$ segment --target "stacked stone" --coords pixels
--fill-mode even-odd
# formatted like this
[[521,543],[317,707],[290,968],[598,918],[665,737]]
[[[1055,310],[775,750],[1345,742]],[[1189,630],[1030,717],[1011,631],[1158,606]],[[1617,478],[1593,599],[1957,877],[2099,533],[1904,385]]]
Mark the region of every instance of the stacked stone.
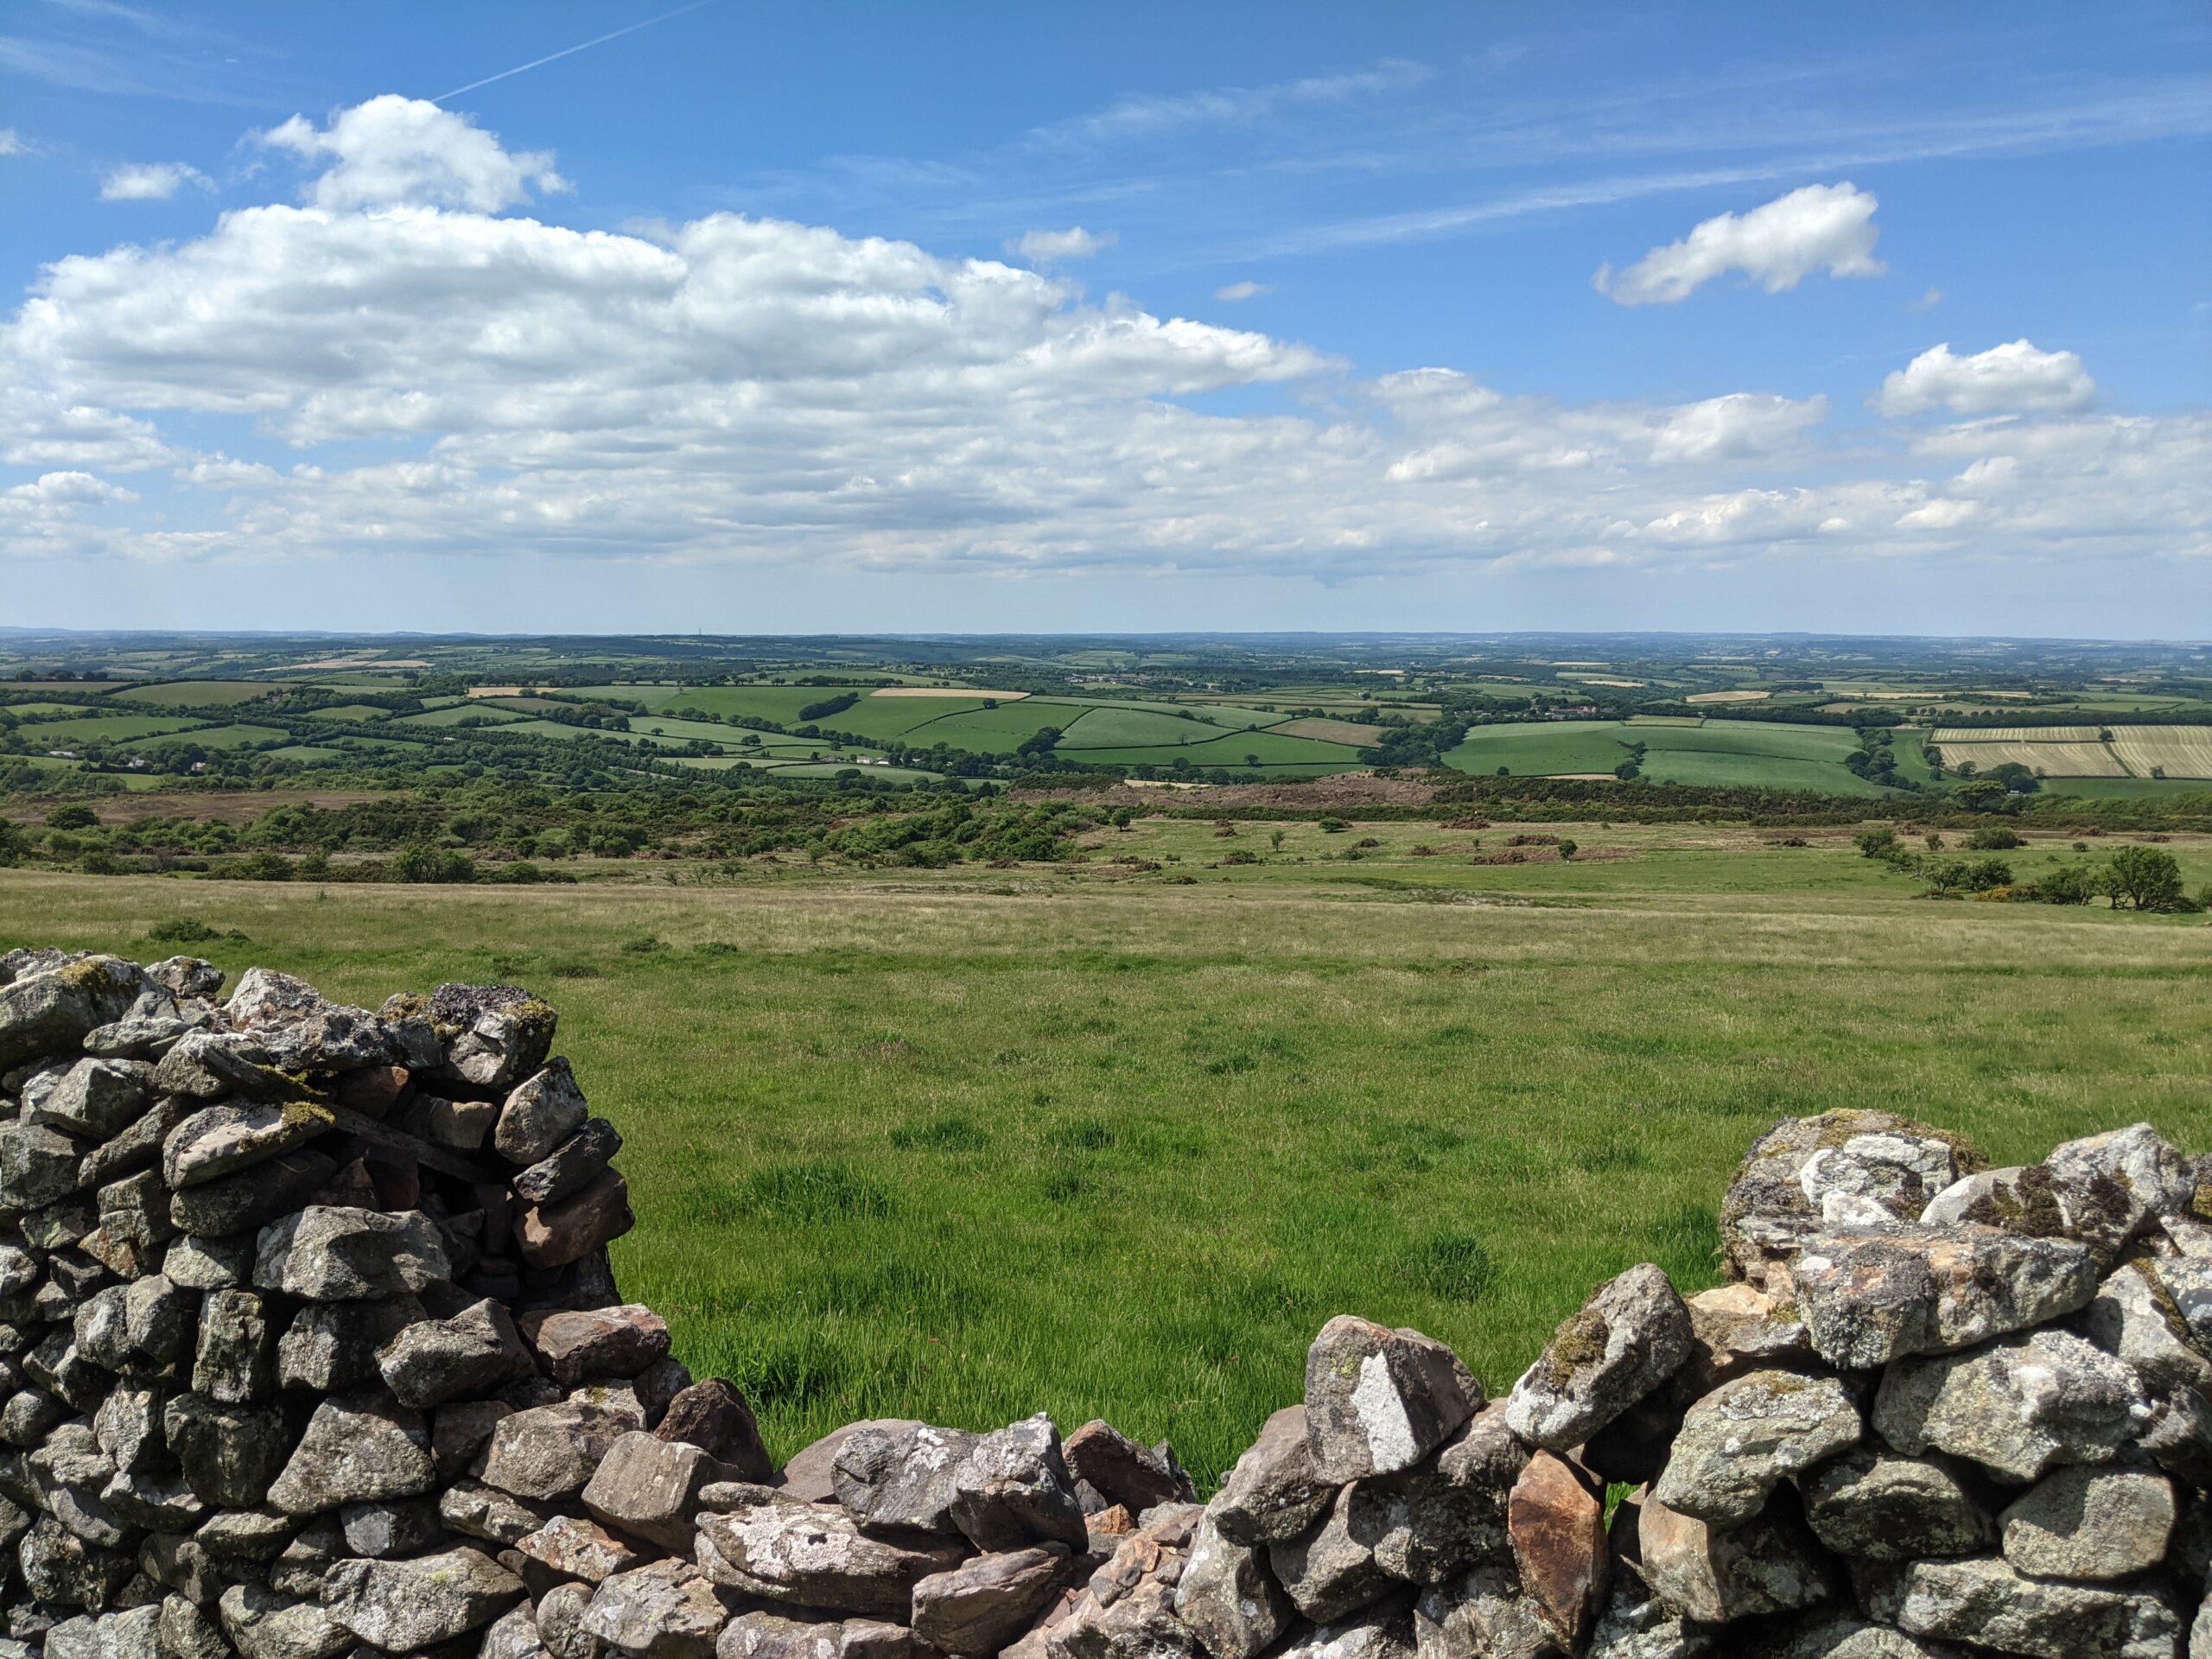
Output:
[[564,1060],[550,1059],[553,1012],[518,989],[450,986],[371,1012],[330,1002],[297,979],[255,969],[220,1002],[224,976],[208,963],[17,950],[0,958],[0,1655],[67,1659],[328,1659],[340,1653],[471,1652],[591,1520],[584,1487],[626,1444],[675,1421],[710,1422],[743,1439],[752,1421],[726,1383],[692,1388],[655,1315],[619,1304],[605,1245],[632,1224],[611,1126],[591,1116]]
[[689,1378],[652,1311],[620,1302],[605,1246],[632,1224],[613,1131],[550,1052],[552,1012],[518,989],[450,986],[368,1013],[256,969],[226,1002],[209,964],[15,951],[0,968],[0,1659],[314,1659],[416,1654],[491,1659],[2212,1659],[2211,1183],[2146,1124],[2064,1145],[2038,1166],[1993,1170],[1954,1135],[1888,1114],[1841,1111],[1780,1123],[1752,1148],[1720,1211],[1727,1285],[1685,1298],[1649,1264],[1601,1285],[1501,1402],[1440,1342],[1345,1315],[1329,1321],[1308,1353],[1303,1402],[1277,1414],[1204,1506],[1173,1454],[1091,1421],[1065,1439],[1043,1414],[985,1434],[892,1419],[849,1425],[774,1469],[736,1388]]

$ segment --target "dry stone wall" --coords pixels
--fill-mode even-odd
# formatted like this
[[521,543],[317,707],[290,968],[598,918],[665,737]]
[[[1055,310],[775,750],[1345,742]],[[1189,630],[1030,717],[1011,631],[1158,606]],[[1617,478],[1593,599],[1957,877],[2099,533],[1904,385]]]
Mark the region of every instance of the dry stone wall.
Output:
[[620,1300],[605,1247],[632,1224],[615,1133],[553,1051],[553,1010],[513,988],[453,986],[365,1011],[259,969],[232,990],[206,963],[16,951],[0,958],[0,1659],[327,1659],[410,1655],[503,1659],[2212,1659],[2212,1180],[2145,1124],[2068,1144],[2033,1167],[1991,1169],[1957,1137],[1888,1115],[1843,1110],[1778,1124],[1752,1148],[1721,1210],[1726,1285],[1686,1297],[1649,1264],[1599,1286],[1503,1400],[1493,1401],[1450,1349],[1422,1334],[1341,1315],[1312,1344],[1300,1400],[1274,1415],[1205,1503],[1173,1455],[1094,1421],[1064,1436],[1043,1414],[982,1433],[896,1419],[851,1425],[773,1467],[739,1389],[685,1372],[658,1316]]

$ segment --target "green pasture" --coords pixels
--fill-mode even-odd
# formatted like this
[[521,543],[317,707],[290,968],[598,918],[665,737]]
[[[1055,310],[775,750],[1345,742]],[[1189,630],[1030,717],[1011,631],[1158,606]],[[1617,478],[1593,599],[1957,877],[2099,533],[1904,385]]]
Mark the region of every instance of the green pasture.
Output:
[[454,728],[467,721],[480,721],[497,726],[526,717],[514,711],[486,705],[487,700],[477,699],[454,702],[421,714],[399,717],[392,722],[397,727],[417,727],[435,728]]
[[[784,866],[720,885],[657,870],[570,888],[387,888],[0,873],[0,941],[136,950],[154,922],[189,916],[252,941],[204,946],[230,972],[265,963],[360,1003],[444,980],[512,979],[549,996],[593,1105],[619,1124],[640,1227],[615,1248],[624,1291],[667,1313],[686,1363],[741,1381],[779,1454],[844,1420],[892,1413],[982,1427],[1045,1407],[1066,1427],[1101,1414],[1147,1440],[1166,1435],[1210,1482],[1274,1408],[1299,1397],[1305,1344],[1339,1310],[1433,1332],[1501,1391],[1593,1283],[1637,1260],[1659,1261],[1688,1289],[1712,1279],[1714,1209],[1741,1151],[1777,1117],[1841,1104],[1904,1110],[1966,1133],[1998,1161],[2033,1160],[2061,1138],[2147,1116],[2192,1152],[2211,1141],[2212,936],[2199,918],[1919,899],[1833,833],[1789,849],[1745,830],[1566,827],[1592,857],[1477,867],[1516,827],[1268,825],[1148,821],[1096,833],[1091,861],[1071,869],[820,874]],[[2175,840],[2193,884],[2212,874],[2204,844]],[[2020,862],[2069,855],[2064,842],[2037,842]],[[1206,868],[1241,848],[1258,864]],[[1127,848],[1160,869],[1109,862]]]
[[279,741],[290,734],[283,728],[253,724],[232,724],[224,726],[195,729],[180,735],[180,741],[188,741],[204,748],[226,749]]
[[180,681],[124,687],[110,694],[115,701],[181,708],[225,708],[267,696],[275,689],[267,682],[209,680]]
[[349,723],[361,723],[385,720],[391,717],[392,710],[378,705],[359,704],[343,704],[310,710],[304,716],[311,720]]
[[79,743],[108,743],[182,732],[204,723],[190,719],[168,716],[124,715],[90,715],[79,718],[41,723],[29,728],[29,735],[48,747]]

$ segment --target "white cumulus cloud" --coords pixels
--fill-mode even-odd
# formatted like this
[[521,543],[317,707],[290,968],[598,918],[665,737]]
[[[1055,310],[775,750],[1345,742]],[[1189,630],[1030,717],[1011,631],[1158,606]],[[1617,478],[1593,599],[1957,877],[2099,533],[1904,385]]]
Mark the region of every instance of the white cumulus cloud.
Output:
[[1803,187],[1743,214],[1723,213],[1698,224],[1684,239],[1654,250],[1624,271],[1601,267],[1593,283],[1599,291],[1622,305],[1678,302],[1707,282],[1731,271],[1741,272],[1770,294],[1793,289],[1807,275],[1825,268],[1831,276],[1877,276],[1887,269],[1872,256],[1879,229],[1872,222],[1878,199],[1847,182]]
[[198,169],[184,162],[129,163],[112,168],[104,176],[99,194],[104,201],[167,200],[188,184],[212,189],[212,182]]
[[2088,408],[2094,400],[2095,386],[2078,355],[2071,352],[2044,352],[2024,338],[1965,356],[1954,355],[1947,341],[1918,355],[1904,369],[1888,374],[1874,400],[1878,411],[1891,418],[1924,414],[1942,408],[1966,416],[2041,412],[2070,412]]
[[1117,232],[1094,233],[1079,226],[1061,231],[1033,230],[1005,245],[1007,251],[1039,267],[1090,258],[1117,243]]
[[511,152],[465,117],[425,100],[385,94],[340,112],[322,129],[299,115],[258,136],[264,144],[334,163],[314,180],[306,195],[315,206],[334,211],[407,205],[448,207],[489,213],[525,201],[532,191],[558,193],[570,188],[554,168],[551,151]]
[[[1574,402],[1492,386],[1441,365],[1363,379],[1313,346],[1155,312],[1122,295],[1095,302],[1051,270],[784,220],[718,213],[637,234],[578,230],[503,211],[550,169],[445,111],[384,99],[306,130],[299,148],[318,168],[302,201],[242,206],[194,238],[74,254],[51,264],[0,330],[0,460],[32,480],[0,480],[0,556],[293,558],[456,553],[786,565],[855,575],[894,570],[976,577],[1090,572],[1410,575],[1451,569],[1653,568],[1815,556],[2212,552],[2212,416],[2103,417],[2058,405],[2011,421],[1916,422],[1825,442],[1827,398],[1721,387],[1693,399]],[[138,505],[105,478],[165,467],[162,493]],[[1214,400],[1205,395],[1265,387],[1290,396]]]

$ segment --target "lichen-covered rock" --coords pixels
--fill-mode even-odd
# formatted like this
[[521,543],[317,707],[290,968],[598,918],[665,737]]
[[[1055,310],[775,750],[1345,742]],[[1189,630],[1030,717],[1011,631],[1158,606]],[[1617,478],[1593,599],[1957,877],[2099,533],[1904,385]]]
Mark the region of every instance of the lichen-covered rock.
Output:
[[1395,1589],[1399,1582],[1376,1560],[1375,1546],[1387,1527],[1387,1511],[1364,1498],[1362,1487],[1356,1484],[1341,1489],[1320,1523],[1302,1536],[1268,1546],[1270,1570],[1302,1616],[1321,1624],[1339,1619]]
[[595,1585],[640,1565],[647,1553],[597,1523],[557,1514],[517,1541],[515,1548],[524,1556],[543,1566],[554,1574]]
[[[174,1192],[168,1200],[171,1224],[184,1234],[204,1239],[247,1234],[249,1245],[257,1243],[251,1235],[264,1224],[308,1204],[337,1172],[334,1160],[311,1146],[276,1156],[231,1175]],[[246,1276],[251,1279],[251,1255]]]
[[1857,1444],[1864,1431],[1858,1408],[1840,1380],[1782,1370],[1764,1370],[1726,1382],[1689,1408],[1652,1496],[1672,1510],[1725,1528],[1758,1515],[1781,1481]]
[[1638,1522],[1642,1575],[1657,1600],[1688,1618],[1714,1624],[1808,1607],[1827,1599],[1836,1588],[1822,1554],[1789,1508],[1778,1501],[1751,1522],[1723,1530],[1648,1498],[1642,1503]]
[[2075,1465],[2056,1471],[2009,1505],[1999,1516],[2005,1558],[2014,1568],[2031,1576],[2100,1581],[2122,1579],[2153,1568],[2164,1560],[2178,1514],[2173,1485],[2165,1477],[2141,1470]]
[[[1541,1605],[1522,1593],[1510,1567],[1485,1567],[1447,1585],[1433,1587],[1419,1596],[1414,1609],[1414,1651],[1421,1659],[1551,1659],[1560,1652],[1555,1636],[1544,1620]],[[1387,1604],[1362,1617],[1372,1622],[1377,1613],[1389,1614]]]
[[1973,1224],[1939,1227],[1891,1225],[1879,1230],[1825,1232],[1811,1236],[1789,1268],[1812,1344],[1826,1362],[1841,1370],[1872,1370],[1907,1354],[1949,1351],[2068,1316],[2088,1304],[2097,1287],[2096,1263],[2087,1247],[2066,1239],[2028,1236]]
[[1243,1453],[1206,1510],[1224,1539],[1238,1545],[1255,1546],[1287,1541],[1307,1531],[1335,1499],[1337,1487],[1319,1475],[1307,1434],[1304,1406],[1284,1408],[1269,1417],[1250,1446]]
[[10,1071],[34,1057],[72,1052],[91,1031],[125,1017],[148,983],[142,969],[118,957],[89,955],[19,974],[0,985],[0,1071]]
[[428,1317],[420,1302],[410,1297],[379,1300],[320,1302],[302,1306],[276,1344],[276,1376],[281,1387],[324,1393],[353,1391],[380,1382],[378,1351],[406,1328]]
[[608,1579],[599,1586],[583,1616],[582,1629],[610,1648],[639,1659],[711,1659],[717,1637],[732,1611],[729,1597],[692,1563],[675,1560],[656,1562]]
[[580,1494],[605,1455],[621,1436],[640,1426],[623,1413],[589,1402],[564,1401],[512,1414],[498,1421],[473,1471],[488,1484],[524,1498],[550,1501]]
[[493,1137],[495,1148],[512,1164],[534,1166],[585,1125],[589,1108],[567,1060],[556,1058],[512,1090],[499,1113]]
[[585,1508],[601,1522],[679,1553],[691,1548],[702,1489],[728,1474],[698,1446],[663,1440],[649,1432],[634,1431],[620,1437],[608,1450],[581,1495]]
[[1861,1446],[1799,1477],[1807,1521],[1821,1543],[1840,1556],[1862,1561],[1892,1562],[1971,1554],[1986,1548],[1996,1540],[1995,1523],[1952,1471],[1937,1461],[1904,1456],[1878,1446]]
[[555,1032],[556,1020],[552,1008],[524,990],[516,987],[444,984],[427,1000],[394,998],[381,1011],[386,1020],[396,1023],[417,1014],[426,1018],[442,1045],[446,1070],[480,1088],[509,1090],[544,1065]]
[[385,1384],[403,1405],[426,1409],[461,1397],[488,1393],[508,1382],[535,1374],[530,1354],[506,1307],[486,1298],[443,1319],[426,1319],[404,1326],[377,1351],[377,1367]]
[[336,1562],[327,1574],[322,1600],[327,1615],[360,1641],[391,1652],[418,1651],[454,1639],[489,1624],[524,1597],[522,1580],[478,1548],[467,1546],[409,1560],[347,1560]]
[[922,1578],[955,1567],[968,1552],[964,1542],[950,1540],[900,1541],[870,1536],[843,1510],[794,1500],[766,1487],[726,1484],[719,1494],[733,1507],[700,1517],[699,1564],[720,1584],[774,1602],[903,1620],[909,1615],[912,1589]]
[[226,1405],[194,1394],[183,1394],[167,1401],[163,1414],[164,1437],[168,1451],[178,1459],[189,1489],[206,1503],[220,1508],[248,1507],[260,1503],[294,1449],[281,1408]]
[[35,1119],[84,1138],[104,1141],[138,1119],[150,1101],[155,1068],[139,1061],[88,1058],[70,1067],[41,1099]]
[[1041,1413],[978,1438],[952,1474],[950,1514],[956,1529],[980,1549],[1013,1552],[1039,1542],[1058,1541],[1073,1549],[1084,1547],[1088,1533],[1072,1478],[1064,1461],[1058,1430],[1048,1415]]
[[877,1529],[908,1529],[945,1535],[958,1531],[952,1515],[957,1472],[981,1438],[971,1433],[922,1424],[897,1430],[861,1428],[846,1438],[837,1450],[832,1465],[832,1487],[836,1498],[862,1525]]
[[2119,1589],[2028,1578],[1999,1560],[1973,1560],[1915,1563],[1905,1569],[1897,1621],[1906,1631],[1921,1636],[1970,1643],[2034,1659],[2174,1659],[2183,1618],[2165,1595],[2153,1589]]
[[348,1649],[353,1638],[315,1603],[291,1599],[257,1584],[234,1585],[223,1592],[217,1607],[222,1630],[242,1659],[330,1659]]
[[2078,1324],[2079,1331],[2098,1347],[2126,1363],[2151,1390],[2212,1389],[2212,1363],[2190,1344],[2190,1327],[2151,1262],[2132,1262],[2120,1266],[2101,1283]]
[[1985,1161],[1958,1137],[1907,1118],[1879,1111],[1841,1109],[1779,1122],[1752,1147],[1723,1198],[1719,1219],[1725,1258],[1733,1275],[1764,1286],[1770,1266],[1789,1260],[1807,1237],[1827,1225],[1878,1220],[1877,1211],[1900,1221],[1913,1218],[1940,1188],[1927,1184],[1948,1166],[1955,1178],[1982,1169]]
[[1402,1599],[1396,1605],[1368,1608],[1354,1618],[1322,1626],[1285,1644],[1280,1651],[1282,1659],[1414,1659],[1417,1644],[1413,1621]]
[[278,1102],[220,1101],[183,1119],[163,1143],[162,1171],[168,1186],[180,1190],[211,1182],[271,1160],[330,1131],[336,1121],[330,1109],[311,1100],[296,1099]]
[[1455,1580],[1478,1566],[1510,1560],[1513,1551],[1509,1526],[1509,1499],[1530,1459],[1530,1450],[1508,1428],[1501,1403],[1488,1403],[1414,1469],[1358,1483],[1359,1534],[1370,1540],[1376,1562],[1386,1573],[1413,1584],[1432,1586]]
[[370,1300],[411,1294],[451,1277],[451,1270],[434,1222],[418,1211],[396,1214],[352,1207],[315,1205],[264,1227],[257,1239],[253,1281],[257,1287],[319,1302]]
[[1931,1449],[1975,1460],[2002,1478],[2018,1483],[2033,1482],[2056,1464],[2107,1462],[2149,1417],[2149,1408],[2136,1376],[2126,1365],[2069,1332],[2045,1329],[2008,1338],[1967,1352],[1900,1360],[1885,1370],[1872,1412],[1872,1425],[1891,1446],[1914,1457]]
[[289,1515],[312,1515],[338,1507],[340,1503],[413,1497],[430,1491],[436,1482],[427,1427],[421,1414],[374,1394],[325,1400],[317,1407],[299,1444],[267,1493],[268,1502]]
[[1599,1287],[1580,1313],[1561,1325],[1537,1362],[1520,1378],[1507,1402],[1507,1422],[1531,1444],[1558,1452],[1574,1448],[1668,1381],[1691,1356],[1694,1334],[1688,1312],[1662,1269],[1644,1263]]
[[[1068,1571],[1068,1552],[1058,1545],[976,1555],[957,1567],[918,1580],[912,1592],[912,1627],[916,1636],[936,1649],[963,1659],[986,1659],[1017,1639],[1062,1588]],[[1236,1659],[1251,1659],[1248,1651]],[[1230,1659],[1217,1651],[1216,1659]]]
[[1462,1424],[1482,1401],[1481,1387],[1447,1347],[1414,1331],[1392,1329],[1344,1314],[1328,1321],[1309,1350],[1306,1374],[1306,1428],[1319,1478],[1334,1484],[1410,1468]]
[[1263,1550],[1228,1541],[1210,1518],[1195,1529],[1191,1552],[1177,1585],[1174,1605],[1178,1616],[1194,1632],[1214,1659],[1251,1659],[1275,1642],[1290,1625],[1293,1612],[1288,1599],[1270,1572]]

